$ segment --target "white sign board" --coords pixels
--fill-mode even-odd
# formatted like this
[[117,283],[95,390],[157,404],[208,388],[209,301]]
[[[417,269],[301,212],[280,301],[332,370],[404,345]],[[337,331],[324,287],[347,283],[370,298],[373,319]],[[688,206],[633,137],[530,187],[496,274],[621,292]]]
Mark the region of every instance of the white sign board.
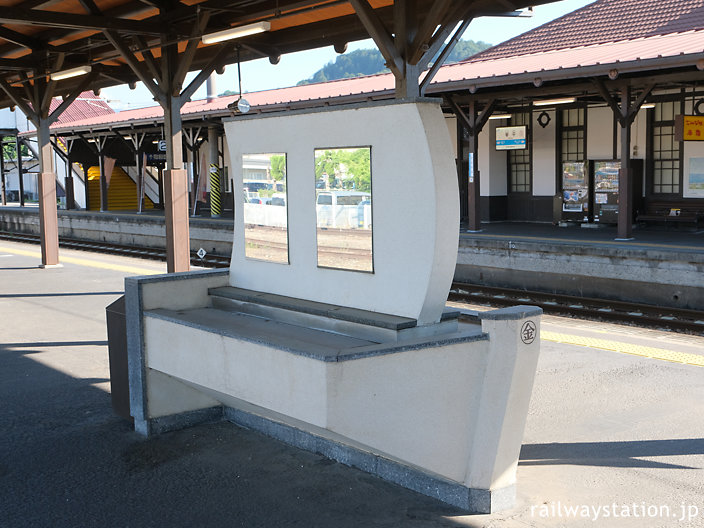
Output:
[[526,126],[497,127],[496,132],[496,150],[511,150],[526,149]]

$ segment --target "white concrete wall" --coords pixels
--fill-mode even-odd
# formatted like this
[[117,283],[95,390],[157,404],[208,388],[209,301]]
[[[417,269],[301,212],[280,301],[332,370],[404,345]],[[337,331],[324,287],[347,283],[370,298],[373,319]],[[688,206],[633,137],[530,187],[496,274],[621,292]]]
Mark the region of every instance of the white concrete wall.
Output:
[[[559,191],[556,187],[557,145],[557,118],[555,110],[546,110],[551,119],[547,127],[543,128],[537,123],[537,118],[543,110],[535,110],[532,117],[533,121],[533,196],[553,196]],[[497,126],[506,126],[506,122],[501,120],[491,120],[485,127],[479,138],[479,169],[481,173],[481,196],[506,196],[508,189],[506,152],[495,150],[495,131]],[[594,107],[588,109],[587,124],[587,159],[613,159],[613,113],[609,107]],[[647,109],[642,109],[632,124],[632,158],[645,159],[646,131]],[[620,134],[617,133],[617,148],[620,149]],[[617,159],[620,153],[617,149]]]
[[553,110],[545,110],[551,119],[548,125],[544,128],[536,121],[543,110],[538,110],[533,112],[532,116],[533,144],[533,195],[538,196],[552,196],[557,193],[556,184],[556,112]]
[[[148,368],[226,395],[230,395],[253,404],[320,427],[326,427],[327,417],[327,401],[325,397],[327,386],[326,363],[260,344],[224,338],[220,335],[149,317],[145,319],[144,341],[147,352],[147,364]],[[150,403],[150,416],[155,416],[155,412]]]
[[449,115],[445,114],[445,122],[447,126],[452,146],[453,157],[456,159],[457,157],[457,141],[458,143],[457,118],[453,115]]
[[329,382],[330,402],[328,412],[328,429],[459,482],[465,482],[466,466],[457,462],[469,460],[473,426],[479,412],[479,392],[483,382],[489,342],[484,341],[470,344],[465,343],[356,360],[333,365]]
[[480,181],[480,194],[483,196],[505,196],[507,193],[507,155],[505,151],[497,151],[495,147],[496,141],[496,128],[500,126],[506,126],[506,120],[490,120],[485,126],[483,131],[479,134],[479,159]]
[[613,159],[613,111],[608,107],[599,107],[589,108],[587,115],[587,159],[608,160]]
[[[453,276],[458,245],[459,197],[451,139],[440,106],[435,103],[399,103],[293,114],[288,113],[227,120],[225,124],[236,197],[242,195],[242,154],[285,151],[287,156],[290,265],[245,259],[242,207],[235,206],[235,228],[231,268],[231,285],[250,289],[414,318],[421,324],[432,324],[439,320]],[[341,148],[371,145],[374,272],[368,273],[318,268],[316,239],[314,149],[319,148]]]

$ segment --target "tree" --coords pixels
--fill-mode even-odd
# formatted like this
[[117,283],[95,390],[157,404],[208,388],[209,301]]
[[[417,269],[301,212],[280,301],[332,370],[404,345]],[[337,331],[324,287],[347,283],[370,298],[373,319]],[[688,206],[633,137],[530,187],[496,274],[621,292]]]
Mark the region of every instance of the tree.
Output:
[[[7,142],[3,141],[2,148],[3,158],[7,160],[12,160],[16,159],[16,147],[15,142],[13,137],[11,142]],[[28,148],[25,144],[21,143],[20,146],[20,151],[23,156],[28,156],[29,154]]]
[[[358,148],[356,149],[339,149],[320,151],[316,152],[315,173],[317,182],[327,175],[329,187],[333,188],[337,186],[336,181],[344,179],[353,182],[353,187],[357,190],[365,192],[371,192],[371,175],[370,148]],[[343,181],[338,184],[344,186]]]
[[[300,81],[296,85],[308,84],[381,73],[385,73],[389,71],[385,66],[385,61],[378,49],[362,49],[339,55],[335,61],[328,63],[311,77]],[[456,45],[449,57],[445,62],[449,63],[461,61],[491,46],[487,43],[468,40],[461,40]]]
[[286,159],[285,155],[272,155],[270,159],[270,173],[273,180],[278,181],[276,182],[285,180],[286,172]]

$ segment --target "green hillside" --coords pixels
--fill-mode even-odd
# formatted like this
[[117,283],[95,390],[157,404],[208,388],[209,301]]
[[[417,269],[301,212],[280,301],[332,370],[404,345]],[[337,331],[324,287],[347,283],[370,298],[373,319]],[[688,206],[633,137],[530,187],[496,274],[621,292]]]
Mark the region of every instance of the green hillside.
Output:
[[[330,62],[309,78],[298,82],[297,85],[316,83],[388,72],[385,66],[385,61],[378,49],[362,49],[339,55],[334,62]],[[461,61],[491,46],[484,42],[476,42],[469,40],[460,40],[446,61],[448,63]]]

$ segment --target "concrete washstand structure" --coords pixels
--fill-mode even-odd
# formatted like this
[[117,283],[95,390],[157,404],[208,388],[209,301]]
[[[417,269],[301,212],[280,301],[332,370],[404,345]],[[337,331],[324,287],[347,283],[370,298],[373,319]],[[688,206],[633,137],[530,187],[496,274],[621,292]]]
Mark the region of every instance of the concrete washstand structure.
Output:
[[[242,174],[236,173],[246,155],[268,153],[285,154],[287,182],[286,208],[288,222],[283,257],[274,262],[250,257],[245,208],[236,205],[231,269],[126,279],[126,296],[131,410],[137,432],[148,435],[222,418],[377,475],[382,478],[471,511],[490,512],[514,505],[517,463],[539,351],[540,308],[518,307],[482,313],[473,324],[458,321],[458,314],[444,307],[453,276],[458,246],[458,189],[450,138],[438,101],[417,99],[332,109],[234,117],[225,124],[236,196],[243,196]],[[321,235],[316,219],[315,149],[348,149],[363,146],[370,151],[373,204],[372,263],[368,271],[323,267],[317,259]]]

